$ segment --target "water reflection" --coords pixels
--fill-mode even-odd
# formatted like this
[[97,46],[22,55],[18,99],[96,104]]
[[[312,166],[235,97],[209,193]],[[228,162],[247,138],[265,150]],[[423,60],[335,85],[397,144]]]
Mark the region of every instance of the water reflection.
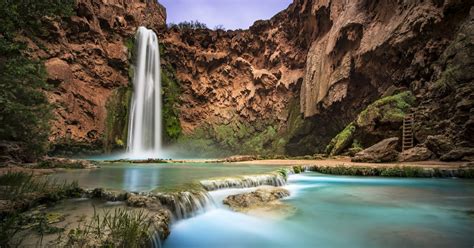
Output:
[[129,191],[144,191],[158,187],[159,175],[159,170],[155,169],[149,169],[145,170],[141,168],[128,168],[123,171],[123,187]]

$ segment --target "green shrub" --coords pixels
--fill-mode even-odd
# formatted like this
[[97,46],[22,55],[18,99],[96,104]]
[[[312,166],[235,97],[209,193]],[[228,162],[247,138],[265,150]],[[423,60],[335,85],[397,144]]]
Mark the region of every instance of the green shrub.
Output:
[[186,30],[203,29],[208,29],[206,24],[202,23],[197,20],[193,21],[187,21],[181,22],[177,24],[173,23],[169,23],[168,26],[169,29],[174,28],[182,30]]

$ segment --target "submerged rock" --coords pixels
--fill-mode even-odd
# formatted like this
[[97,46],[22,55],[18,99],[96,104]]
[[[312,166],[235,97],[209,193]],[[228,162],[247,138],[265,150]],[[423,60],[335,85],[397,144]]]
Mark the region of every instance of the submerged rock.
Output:
[[354,158],[352,158],[352,162],[388,162],[397,161],[399,153],[396,149],[398,145],[398,140],[397,136],[392,138],[386,139],[356,154]]
[[93,169],[98,167],[91,161],[82,159],[81,159],[59,158],[61,157],[45,157],[38,163],[37,167],[44,168],[57,168],[78,169]]
[[252,192],[228,196],[223,201],[223,203],[231,208],[232,210],[242,212],[249,214],[254,215],[269,217],[284,217],[292,214],[295,212],[295,208],[289,205],[280,202],[279,199],[289,196],[290,194],[288,190],[282,188],[270,187],[266,187],[264,188],[260,188]]

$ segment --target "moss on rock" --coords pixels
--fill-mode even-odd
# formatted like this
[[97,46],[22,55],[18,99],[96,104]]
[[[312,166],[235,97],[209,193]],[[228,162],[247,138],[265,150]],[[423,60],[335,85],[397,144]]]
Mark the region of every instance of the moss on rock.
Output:
[[104,147],[105,151],[109,152],[115,149],[124,149],[126,146],[128,131],[128,121],[129,111],[132,94],[132,89],[130,85],[125,87],[121,87],[114,90],[111,96],[110,96],[106,105],[107,112],[106,123],[105,128],[106,126],[104,141]]
[[[180,124],[179,113],[177,106],[179,103],[179,98],[181,93],[181,89],[179,81],[176,75],[176,72],[172,65],[165,63],[161,64],[161,77],[163,101],[163,110],[162,114],[164,133],[164,138],[166,142],[176,141],[182,133],[181,122]],[[160,53],[165,60],[167,55],[166,47],[162,44],[160,44]]]
[[361,127],[373,125],[376,121],[385,122],[402,122],[405,115],[413,105],[416,99],[410,91],[405,91],[400,93],[390,96],[382,98],[369,105],[368,107],[359,114],[356,120],[356,125]]
[[332,156],[340,154],[342,151],[351,145],[353,140],[354,134],[356,130],[356,126],[352,122],[344,128],[341,132],[332,139],[326,148],[326,153]]

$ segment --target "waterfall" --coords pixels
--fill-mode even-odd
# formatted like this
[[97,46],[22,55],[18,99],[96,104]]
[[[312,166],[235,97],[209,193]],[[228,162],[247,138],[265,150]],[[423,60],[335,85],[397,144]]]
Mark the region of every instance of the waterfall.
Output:
[[232,188],[245,188],[256,187],[265,185],[274,186],[282,186],[286,184],[286,179],[282,175],[275,173],[270,174],[256,175],[252,175],[237,177],[232,177],[204,180],[200,181],[201,185],[208,191],[212,191],[221,189]]
[[172,212],[174,220],[179,220],[191,217],[197,214],[204,212],[206,208],[210,208],[215,205],[207,192],[179,192],[175,193],[158,193],[153,196],[160,201],[161,205],[165,206]]
[[129,120],[127,150],[132,157],[138,157],[157,158],[161,149],[161,113],[162,109],[161,96],[160,59],[158,40],[156,34],[151,30],[144,27],[139,27],[136,36],[136,54],[135,71],[133,81],[134,88]]

